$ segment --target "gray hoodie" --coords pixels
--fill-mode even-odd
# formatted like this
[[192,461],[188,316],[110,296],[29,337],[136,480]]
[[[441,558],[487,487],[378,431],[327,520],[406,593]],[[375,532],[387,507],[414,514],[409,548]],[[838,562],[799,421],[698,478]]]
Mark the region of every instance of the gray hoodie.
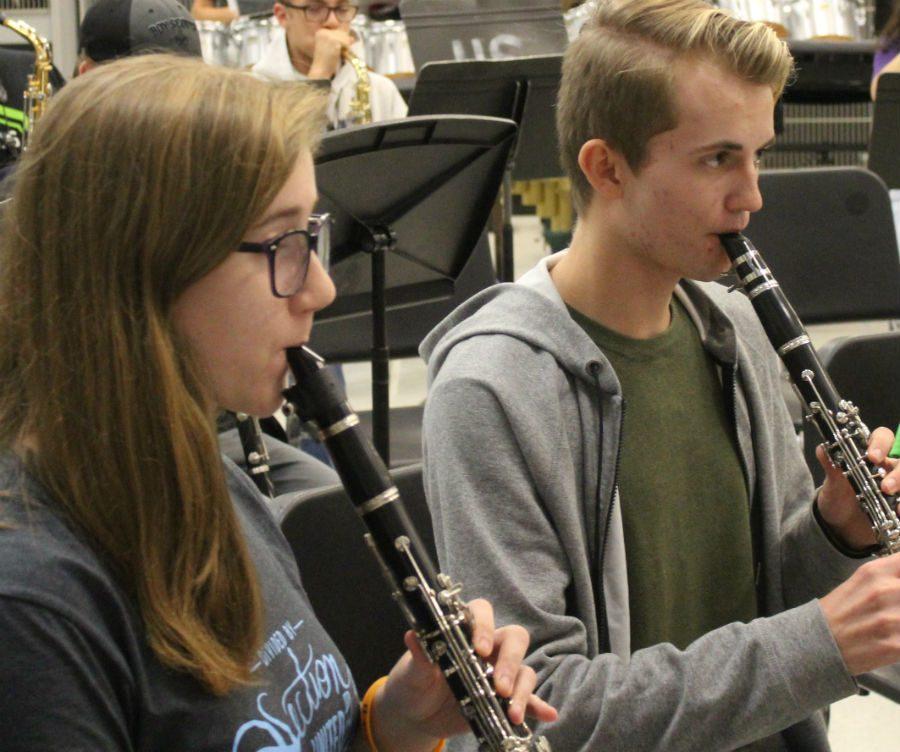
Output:
[[859,562],[840,553],[829,542],[813,515],[814,490],[782,400],[779,363],[748,301],[716,284],[683,282],[676,291],[718,365],[734,419],[751,499],[762,617],[748,624],[732,623],[707,634],[681,651],[666,643],[631,653],[625,550],[615,479],[623,405],[617,375],[595,344],[570,317],[548,273],[560,254],[544,260],[518,283],[490,287],[458,308],[424,340],[420,352],[429,365],[429,394],[424,423],[426,482],[442,569],[463,582],[469,597],[487,597],[494,605],[499,623],[520,622],[532,636],[531,664],[539,675],[539,694],[560,709],[559,721],[543,729],[557,752],[584,749],[606,752],[732,750],[783,730],[792,750],[828,750],[822,707],[857,691],[816,600],[848,577]]

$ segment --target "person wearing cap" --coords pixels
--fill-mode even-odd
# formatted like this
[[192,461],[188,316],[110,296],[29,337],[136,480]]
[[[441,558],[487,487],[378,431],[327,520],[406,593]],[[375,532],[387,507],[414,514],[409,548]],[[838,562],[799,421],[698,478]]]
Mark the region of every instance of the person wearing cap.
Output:
[[[281,28],[273,37],[260,59],[252,68],[255,73],[275,80],[316,81],[330,82],[330,96],[328,110],[329,123],[333,129],[350,125],[351,104],[355,97],[358,81],[356,70],[345,59],[357,42],[349,26],[360,8],[357,4],[340,0],[331,4],[315,0],[297,3],[282,0],[274,3],[273,12]],[[369,71],[371,116],[374,122],[406,117],[407,106],[395,85],[389,78]]]
[[[186,9],[176,0],[98,0],[86,13],[80,29],[82,56],[78,69],[80,75],[107,61],[148,52],[170,52],[193,57],[201,57],[200,41],[195,23]],[[335,470],[319,459],[273,436],[267,436],[265,442],[269,457],[269,474],[273,483],[276,497],[291,495],[297,492],[340,483]],[[221,451],[242,468],[247,469],[245,455],[234,420],[225,414],[220,420],[219,440]]]
[[168,52],[191,56],[201,56],[200,40],[196,25],[188,11],[176,0],[97,0],[86,12],[79,31],[80,46],[82,54],[78,67],[79,75],[103,62],[136,54],[155,52]]

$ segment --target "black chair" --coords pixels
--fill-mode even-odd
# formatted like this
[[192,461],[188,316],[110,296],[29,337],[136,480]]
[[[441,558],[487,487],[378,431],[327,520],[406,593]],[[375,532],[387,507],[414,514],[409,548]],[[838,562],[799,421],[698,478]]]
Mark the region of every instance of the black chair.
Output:
[[[896,366],[900,361],[900,331],[890,331],[883,333],[840,338],[828,342],[818,350],[820,358],[841,397],[852,402],[859,408],[861,417],[870,429],[883,425],[895,430],[900,419],[900,392],[897,388]],[[809,426],[804,432],[804,453],[817,485],[823,481],[824,474],[815,456],[815,449],[823,441],[815,427]]]
[[[752,216],[746,234],[760,250],[789,300],[805,324],[900,318],[900,260],[889,194],[883,182],[874,174],[861,168],[827,167],[762,171],[759,183],[765,206]],[[804,425],[800,403],[786,382],[783,395],[798,433],[816,432]],[[735,281],[732,273],[726,283]]]
[[873,112],[873,119],[868,152],[868,167],[882,178],[890,189],[900,189],[900,73],[886,73],[879,76]]
[[[359,689],[363,691],[377,678],[387,673],[404,650],[402,637],[408,626],[394,600],[379,565],[363,539],[365,528],[341,485],[297,495],[282,511],[281,528],[296,558],[304,586],[317,616],[348,661]],[[416,464],[394,471],[392,475],[410,516],[426,550],[436,563],[436,555],[430,515],[425,499],[422,480],[422,464]]]
[[889,193],[883,181],[873,173],[862,168],[828,167],[763,172],[760,176],[760,187],[765,207],[753,215],[745,233],[759,249],[800,317],[806,324],[845,321],[900,318],[900,260]]

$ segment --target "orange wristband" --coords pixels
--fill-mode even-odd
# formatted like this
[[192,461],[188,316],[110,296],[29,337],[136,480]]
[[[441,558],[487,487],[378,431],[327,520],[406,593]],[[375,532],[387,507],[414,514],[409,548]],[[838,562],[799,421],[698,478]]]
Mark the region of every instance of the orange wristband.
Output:
[[[372,731],[372,708],[377,691],[387,682],[388,677],[384,676],[373,682],[366,692],[361,702],[360,710],[361,720],[367,743],[371,752],[379,752],[375,743]],[[437,746],[434,748],[433,752],[441,752],[445,745],[446,739],[441,739]]]

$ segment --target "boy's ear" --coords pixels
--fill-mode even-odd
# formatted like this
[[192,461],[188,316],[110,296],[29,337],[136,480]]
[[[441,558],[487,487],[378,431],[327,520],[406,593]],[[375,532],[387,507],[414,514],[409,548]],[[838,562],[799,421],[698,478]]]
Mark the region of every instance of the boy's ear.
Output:
[[580,168],[588,181],[594,189],[595,193],[605,198],[612,198],[621,195],[624,171],[628,169],[627,163],[623,155],[602,139],[591,139],[581,146],[578,158]]

